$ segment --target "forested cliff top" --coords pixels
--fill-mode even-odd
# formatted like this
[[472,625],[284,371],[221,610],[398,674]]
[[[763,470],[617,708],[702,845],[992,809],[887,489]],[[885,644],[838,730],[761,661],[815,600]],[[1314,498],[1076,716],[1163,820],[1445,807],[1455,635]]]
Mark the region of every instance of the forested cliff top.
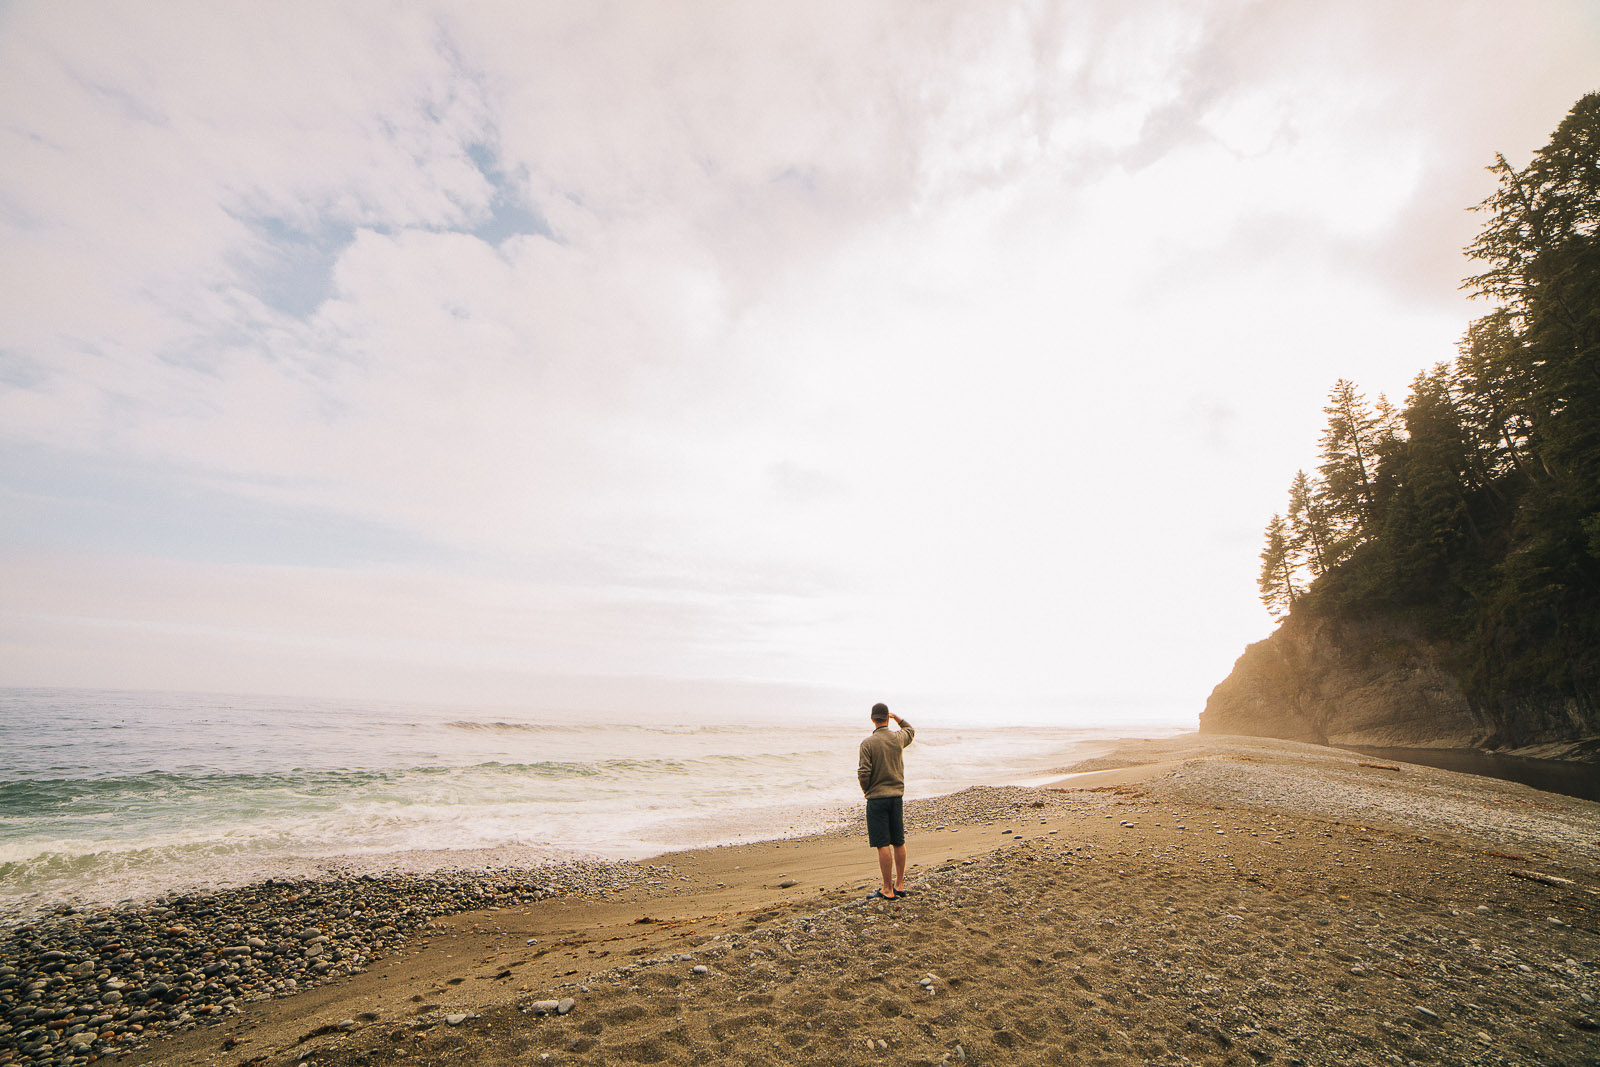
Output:
[[[1466,251],[1475,272],[1462,284],[1491,308],[1467,329],[1456,358],[1419,372],[1402,407],[1364,397],[1355,383],[1340,379],[1330,391],[1317,471],[1294,474],[1285,511],[1268,523],[1259,584],[1268,609],[1295,622],[1278,632],[1317,633],[1322,646],[1358,634],[1403,633],[1406,646],[1429,663],[1429,685],[1449,678],[1480,727],[1474,740],[1463,742],[1459,709],[1440,723],[1440,743],[1508,746],[1600,733],[1600,92],[1579,99],[1544,147],[1520,170],[1498,155],[1492,167],[1499,188],[1477,208],[1486,218],[1480,235]],[[1202,730],[1261,717],[1235,714],[1243,679],[1230,677],[1209,700]],[[1394,710],[1414,718],[1420,703],[1401,699]],[[1262,660],[1245,655],[1234,674]],[[1297,691],[1287,676],[1278,698]],[[1303,716],[1304,709],[1282,708],[1284,718]]]

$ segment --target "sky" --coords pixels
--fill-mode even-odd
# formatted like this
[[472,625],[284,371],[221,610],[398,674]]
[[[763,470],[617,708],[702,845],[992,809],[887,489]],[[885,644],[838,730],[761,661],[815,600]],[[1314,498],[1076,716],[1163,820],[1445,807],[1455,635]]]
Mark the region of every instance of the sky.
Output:
[[1341,376],[1401,403],[1416,373],[1451,357],[1468,321],[1488,310],[1459,290],[1497,151],[1520,166],[1600,77],[1600,8],[1588,0],[1367,2],[956,2],[104,3],[0,2],[0,685],[178,689],[691,715],[714,704],[787,716],[869,705],[1076,724],[1191,723],[1245,646],[1273,630],[1255,587],[1263,529],[1298,468],[1314,468],[1327,390]]

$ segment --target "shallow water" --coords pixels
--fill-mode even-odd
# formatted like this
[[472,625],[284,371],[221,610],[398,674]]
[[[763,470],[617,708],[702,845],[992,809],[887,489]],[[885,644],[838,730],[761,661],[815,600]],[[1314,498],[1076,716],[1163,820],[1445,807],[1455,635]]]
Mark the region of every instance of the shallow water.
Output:
[[[204,695],[36,689],[0,690],[0,904],[54,899],[113,900],[177,888],[313,873],[320,864],[356,857],[370,866],[389,856],[402,867],[423,856],[473,853],[477,866],[498,853],[519,864],[576,857],[639,858],[675,848],[775,837],[825,828],[860,800],[854,773],[857,744],[867,731],[864,717],[796,729],[777,722],[726,721],[690,724],[530,712]],[[1023,781],[1065,763],[1079,747],[1129,730],[924,724],[907,758],[912,798],[976,785]]]
[[1546,791],[1600,802],[1600,765],[1489,754],[1476,750],[1442,749],[1381,748],[1361,746],[1339,746],[1366,755],[1394,762],[1404,762],[1517,782]]

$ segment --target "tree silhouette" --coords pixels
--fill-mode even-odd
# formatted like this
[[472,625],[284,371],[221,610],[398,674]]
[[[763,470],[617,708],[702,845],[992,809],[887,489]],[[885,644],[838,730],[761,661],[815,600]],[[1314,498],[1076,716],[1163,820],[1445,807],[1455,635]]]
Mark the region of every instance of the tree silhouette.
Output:
[[1579,99],[1545,146],[1520,170],[1495,156],[1496,191],[1479,206],[1486,223],[1466,254],[1481,268],[1463,286],[1494,306],[1467,329],[1453,362],[1418,373],[1402,410],[1382,398],[1370,406],[1352,381],[1340,378],[1329,391],[1316,476],[1297,471],[1284,515],[1274,515],[1266,529],[1259,585],[1263,601],[1276,617],[1288,613],[1400,617],[1447,649],[1469,695],[1488,717],[1510,716],[1534,694],[1556,701],[1574,723],[1600,717],[1600,97],[1600,92]]

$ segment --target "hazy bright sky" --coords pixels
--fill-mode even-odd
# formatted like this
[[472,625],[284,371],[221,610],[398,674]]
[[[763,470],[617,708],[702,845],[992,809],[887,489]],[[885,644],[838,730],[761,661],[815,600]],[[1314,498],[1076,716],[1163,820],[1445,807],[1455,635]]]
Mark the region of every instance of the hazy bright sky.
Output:
[[1341,375],[1397,400],[1483,310],[1457,291],[1495,151],[1522,164],[1583,92],[1600,88],[1600,8],[1593,1],[884,3],[22,3],[0,4],[0,682],[646,708],[653,688],[601,678],[712,679],[821,688],[842,701],[1109,722],[1153,714],[1189,723],[1247,643],[1272,630],[1255,589],[1261,535],[1298,466],[1313,466],[1327,388]]

